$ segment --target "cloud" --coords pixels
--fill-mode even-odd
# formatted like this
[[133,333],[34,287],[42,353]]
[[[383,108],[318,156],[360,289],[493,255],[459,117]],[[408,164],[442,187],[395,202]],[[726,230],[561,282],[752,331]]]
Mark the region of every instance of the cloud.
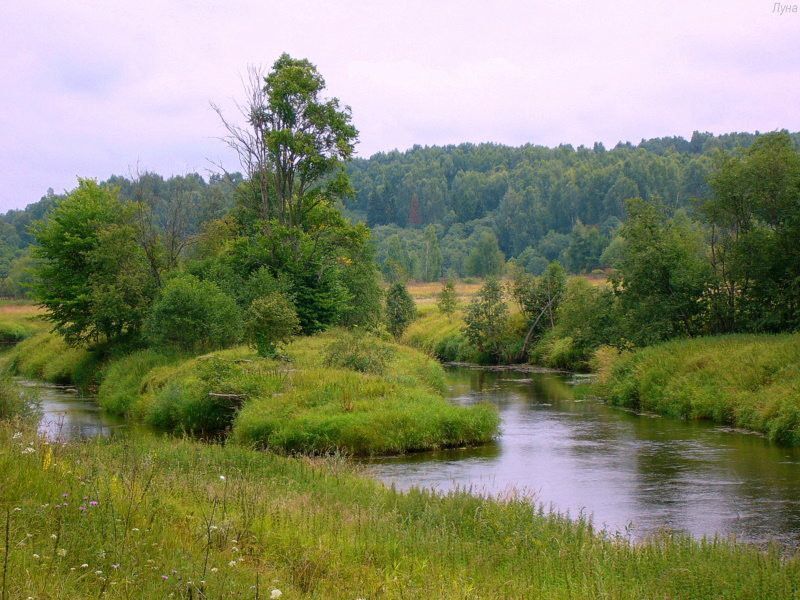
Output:
[[359,154],[423,144],[493,141],[506,143],[587,144],[678,134],[689,136],[694,129],[710,131],[800,129],[799,81],[800,16],[773,16],[771,2],[756,0],[685,2],[600,1],[589,4],[530,0],[407,2],[341,0],[335,4],[305,0],[290,3],[270,1],[106,3],[33,0],[8,6],[0,26],[0,68],[6,83],[0,106],[0,208],[20,207],[39,198],[49,186],[59,190],[74,186],[76,175],[104,178],[113,173],[125,173],[135,164],[167,174],[208,169],[208,158],[235,166],[233,158],[214,138],[222,133],[208,102],[215,101],[231,112],[248,63],[270,63],[283,51],[312,59],[325,76],[331,93],[351,105],[360,134]]

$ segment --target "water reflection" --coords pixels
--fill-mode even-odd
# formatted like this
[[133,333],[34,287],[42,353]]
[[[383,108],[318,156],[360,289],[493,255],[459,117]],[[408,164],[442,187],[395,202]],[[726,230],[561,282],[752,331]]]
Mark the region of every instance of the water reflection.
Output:
[[534,493],[538,502],[573,515],[583,511],[592,514],[596,524],[614,531],[628,531],[638,538],[665,528],[685,531],[697,536],[719,534],[756,542],[775,540],[791,546],[800,545],[800,450],[774,447],[763,438],[707,424],[631,414],[593,401],[575,401],[566,378],[560,375],[478,371],[457,369],[448,372],[453,401],[464,405],[488,399],[500,408],[503,434],[495,445],[477,449],[429,453],[396,459],[383,459],[367,464],[368,472],[402,489],[415,485],[444,491],[458,487],[491,494],[505,493],[512,488]]
[[37,408],[41,415],[38,431],[50,441],[63,441],[111,435],[125,425],[123,421],[112,417],[102,412],[94,398],[83,396],[73,387],[48,384],[21,380],[20,384],[32,390],[36,399]]

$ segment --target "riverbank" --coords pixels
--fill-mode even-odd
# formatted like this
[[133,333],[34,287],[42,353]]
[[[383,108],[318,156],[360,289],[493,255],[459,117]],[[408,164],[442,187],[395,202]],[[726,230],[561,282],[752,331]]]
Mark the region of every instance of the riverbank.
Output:
[[800,577],[799,559],[725,541],[696,541],[680,536],[662,536],[637,545],[600,535],[584,520],[573,520],[532,510],[528,498],[511,496],[493,501],[458,492],[441,497],[423,491],[397,493],[358,475],[355,467],[334,459],[289,458],[242,448],[146,435],[114,440],[48,445],[23,426],[0,423],[0,499],[8,510],[10,547],[5,585],[9,597],[195,597],[266,598],[277,588],[285,598],[593,598],[789,598],[794,594]]
[[105,410],[170,432],[231,439],[241,444],[284,453],[320,454],[339,453],[356,456],[388,455],[440,448],[460,447],[490,442],[497,433],[499,420],[492,406],[456,407],[443,398],[443,368],[432,359],[415,350],[369,335],[338,330],[298,339],[287,347],[285,360],[262,359],[245,346],[193,357],[142,350],[118,357],[67,347],[61,339],[46,332],[23,342],[4,358],[10,373],[43,381],[97,387],[98,401]]
[[735,335],[676,340],[622,354],[606,349],[599,351],[595,363],[599,377],[594,392],[616,405],[687,419],[704,419],[765,434],[774,442],[789,445],[800,445],[800,334],[788,335]]

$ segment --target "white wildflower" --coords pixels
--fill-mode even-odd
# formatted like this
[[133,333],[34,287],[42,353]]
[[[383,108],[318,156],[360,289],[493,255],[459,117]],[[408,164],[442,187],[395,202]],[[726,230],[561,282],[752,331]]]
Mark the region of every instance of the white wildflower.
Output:
[[271,600],[275,600],[281,597],[282,595],[282,591],[276,588],[271,591],[270,596]]

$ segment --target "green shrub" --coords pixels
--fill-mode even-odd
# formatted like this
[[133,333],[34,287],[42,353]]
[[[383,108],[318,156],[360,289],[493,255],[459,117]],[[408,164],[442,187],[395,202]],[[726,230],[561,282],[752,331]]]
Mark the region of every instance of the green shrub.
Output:
[[254,299],[247,310],[245,325],[245,336],[251,346],[255,347],[259,355],[263,357],[275,356],[279,346],[288,342],[300,329],[300,322],[295,307],[283,293],[273,292],[262,297]]
[[192,352],[222,348],[234,344],[241,338],[242,328],[242,319],[235,301],[221,290],[217,285],[209,281],[203,281],[191,275],[184,274],[175,277],[167,282],[153,306],[146,325],[146,335],[151,344],[158,347],[168,346]]
[[349,369],[365,373],[384,374],[390,361],[394,355],[393,348],[376,337],[362,332],[353,331],[342,333],[327,345],[325,349],[325,366]]
[[409,325],[416,317],[416,308],[413,300],[402,282],[399,282],[392,285],[387,292],[386,301],[386,313],[387,329],[395,338],[399,338]]

